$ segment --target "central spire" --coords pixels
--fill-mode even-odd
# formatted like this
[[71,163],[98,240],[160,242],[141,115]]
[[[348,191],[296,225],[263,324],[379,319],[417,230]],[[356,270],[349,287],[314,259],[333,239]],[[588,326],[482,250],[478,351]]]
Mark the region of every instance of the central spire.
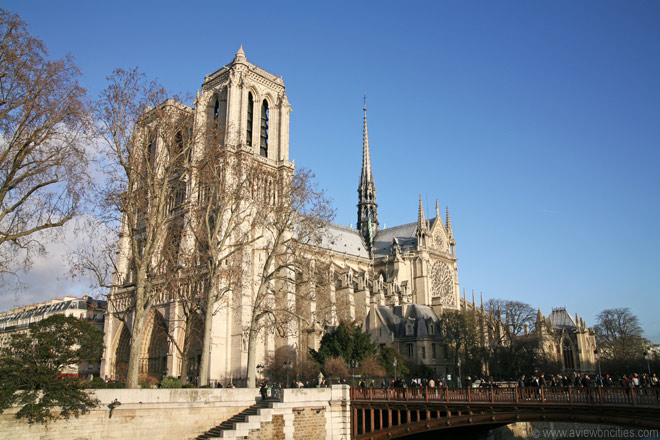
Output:
[[362,170],[361,183],[368,182],[372,182],[372,172],[370,160],[370,155],[368,134],[367,117],[366,94],[365,92],[364,99],[364,104],[363,109],[364,113],[363,122],[363,159]]
[[370,252],[371,250],[374,237],[378,229],[376,194],[375,184],[371,168],[369,142],[368,138],[367,117],[366,94],[365,92],[363,110],[364,114],[363,125],[363,156],[361,176],[358,191],[359,198],[358,203],[358,218],[357,227],[365,241]]

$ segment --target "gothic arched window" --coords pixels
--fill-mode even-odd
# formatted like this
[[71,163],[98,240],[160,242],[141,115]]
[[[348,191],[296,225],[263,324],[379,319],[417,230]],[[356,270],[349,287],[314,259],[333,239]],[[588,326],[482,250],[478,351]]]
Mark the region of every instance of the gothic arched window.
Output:
[[260,145],[260,155],[263,157],[268,157],[268,136],[269,124],[269,109],[268,104],[266,100],[262,101],[261,114],[261,122]]
[[253,96],[250,91],[248,94],[248,100],[247,121],[246,142],[248,146],[252,146],[252,128],[254,108],[254,101]]
[[216,98],[214,106],[213,116],[214,120],[218,120],[220,113],[220,103],[218,98]]
[[567,369],[574,369],[575,365],[572,344],[565,338],[562,344],[562,347],[564,366]]

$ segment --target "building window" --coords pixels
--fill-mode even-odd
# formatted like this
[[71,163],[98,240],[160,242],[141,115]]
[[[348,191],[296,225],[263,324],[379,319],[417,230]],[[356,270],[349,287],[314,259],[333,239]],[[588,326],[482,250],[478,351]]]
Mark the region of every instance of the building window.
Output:
[[432,355],[432,359],[436,360],[436,344],[434,343],[432,343],[431,347]]
[[406,345],[408,346],[407,347],[408,356],[411,360],[414,356],[414,344],[410,343]]
[[429,328],[429,334],[431,335],[435,335],[435,328],[433,323],[430,323]]
[[422,346],[422,359],[426,359],[426,347],[424,346]]
[[252,126],[253,122],[254,104],[253,96],[251,92],[248,95],[248,106],[247,121],[247,125],[246,142],[248,146],[252,146]]
[[414,325],[411,323],[407,324],[406,325],[406,336],[413,336],[414,334]]
[[574,361],[573,350],[571,343],[566,339],[563,342],[562,346],[564,365],[565,369],[574,369],[575,365]]
[[263,157],[268,157],[268,151],[269,111],[268,103],[265,99],[262,103],[261,112],[261,123],[260,146],[260,155]]
[[216,98],[214,106],[213,117],[216,122],[219,118],[220,112],[220,103],[218,98]]

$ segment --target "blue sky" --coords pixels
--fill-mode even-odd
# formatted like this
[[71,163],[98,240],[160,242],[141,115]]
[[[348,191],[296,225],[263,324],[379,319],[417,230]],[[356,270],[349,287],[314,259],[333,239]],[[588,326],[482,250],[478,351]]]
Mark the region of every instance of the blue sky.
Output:
[[[83,73],[82,82],[93,98],[104,86],[104,78],[116,67],[138,67],[173,91],[194,93],[205,76],[230,61],[241,43],[250,61],[284,78],[292,108],[290,153],[298,166],[310,167],[335,203],[338,223],[354,225],[361,160],[362,94],[367,91],[370,141],[381,223],[391,226],[415,221],[420,192],[430,217],[437,198],[442,208],[449,205],[456,240],[461,288],[492,298],[520,299],[549,314],[552,308],[563,306],[595,325],[595,315],[605,308],[628,307],[639,317],[647,337],[660,344],[660,171],[660,1],[594,1],[332,2],[176,2],[2,1],[2,7],[19,13],[57,58],[72,53]],[[17,298],[7,294],[0,296],[1,309],[70,292],[80,294],[84,286],[67,281],[56,257],[36,263],[27,291]]]

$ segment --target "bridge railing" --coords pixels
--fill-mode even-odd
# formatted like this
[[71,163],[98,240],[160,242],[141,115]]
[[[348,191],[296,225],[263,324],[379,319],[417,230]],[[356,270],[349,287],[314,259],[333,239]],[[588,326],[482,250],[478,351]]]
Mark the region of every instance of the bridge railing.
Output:
[[504,403],[549,404],[621,405],[640,406],[660,406],[660,388],[620,388],[616,387],[604,388],[600,387],[584,388],[563,387],[495,388],[416,388],[351,388],[351,401],[374,401],[447,402]]

